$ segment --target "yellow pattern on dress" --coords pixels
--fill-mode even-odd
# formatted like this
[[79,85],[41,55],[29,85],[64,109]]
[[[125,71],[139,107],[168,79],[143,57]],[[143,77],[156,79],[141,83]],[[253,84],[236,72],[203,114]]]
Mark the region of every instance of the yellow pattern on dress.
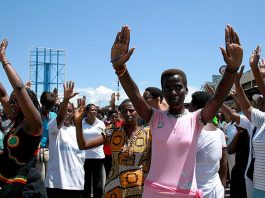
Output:
[[143,190],[144,181],[146,176],[149,171],[151,160],[151,135],[149,127],[141,127],[140,130],[135,133],[134,137],[128,139],[124,131],[123,127],[119,128],[114,128],[112,126],[107,128],[104,135],[106,136],[112,152],[112,167],[107,179],[105,187],[105,198],[118,198],[141,197]]

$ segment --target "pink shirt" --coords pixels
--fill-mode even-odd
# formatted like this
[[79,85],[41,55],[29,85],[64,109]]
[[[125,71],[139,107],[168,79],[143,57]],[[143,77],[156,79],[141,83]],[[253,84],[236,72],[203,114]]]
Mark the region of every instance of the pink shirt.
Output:
[[195,178],[195,166],[198,137],[202,129],[203,125],[200,120],[200,110],[192,113],[188,112],[184,115],[178,118],[168,116],[168,113],[153,109],[153,116],[150,123],[150,127],[152,134],[152,150],[151,165],[149,173],[146,179],[143,198],[156,197],[200,197],[199,193],[197,190],[197,186]]

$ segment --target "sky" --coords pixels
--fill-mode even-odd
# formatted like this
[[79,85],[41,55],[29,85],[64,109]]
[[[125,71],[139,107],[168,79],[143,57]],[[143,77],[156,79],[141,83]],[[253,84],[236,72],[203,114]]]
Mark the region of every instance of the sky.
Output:
[[[247,64],[245,70],[249,70],[248,61],[252,51],[258,44],[265,45],[265,27],[263,23],[265,19],[264,9],[265,1],[261,0],[225,0],[221,1],[207,0],[137,0],[131,1],[123,0],[99,0],[95,1],[89,0],[47,0],[43,1],[29,0],[20,1],[10,0],[1,2],[0,21],[0,39],[6,38],[9,42],[6,54],[13,66],[24,82],[29,81],[29,47],[35,46],[59,49],[64,49],[66,53],[65,79],[75,81],[75,90],[79,93],[78,97],[85,95],[88,103],[93,103],[100,106],[104,106],[109,104],[111,93],[117,92],[117,78],[110,62],[110,50],[117,33],[123,25],[129,25],[131,29],[131,38],[130,47],[136,48],[127,65],[128,70],[142,93],[146,87],[153,86],[160,88],[160,76],[163,71],[170,68],[180,68],[187,74],[189,91],[186,101],[190,101],[190,94],[199,89],[207,81],[211,81],[211,76],[218,73],[219,67],[225,64],[218,46],[224,46],[224,29],[227,24],[231,24],[238,33],[244,50],[243,64]],[[13,90],[2,67],[0,73],[0,80],[9,93]],[[127,97],[120,86],[121,97],[117,104]]]

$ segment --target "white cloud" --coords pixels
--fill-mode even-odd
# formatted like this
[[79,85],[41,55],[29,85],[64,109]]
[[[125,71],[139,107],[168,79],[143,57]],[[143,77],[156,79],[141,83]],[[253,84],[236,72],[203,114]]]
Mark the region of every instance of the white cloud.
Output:
[[[102,85],[98,86],[100,87],[92,88],[93,87],[82,88],[76,88],[75,91],[76,92],[80,93],[72,99],[71,98],[71,102],[72,102],[76,105],[77,102],[76,102],[78,98],[82,98],[84,95],[86,98],[86,103],[92,103],[98,106],[103,107],[109,105],[109,102],[111,98],[112,93],[116,93],[118,92]],[[123,100],[127,98],[126,95],[123,90],[118,94],[120,94],[120,98],[119,101],[116,101],[117,106],[122,100]]]
[[188,88],[189,90],[184,102],[187,103],[191,102],[191,95],[195,92],[199,90],[198,88],[188,86]]
[[[92,103],[101,107],[103,107],[109,105],[109,102],[111,98],[111,94],[113,93],[117,93],[118,92],[102,85],[98,86],[100,87],[92,88],[93,87],[82,88],[76,88],[75,91],[79,93],[76,97],[75,97],[70,101],[73,102],[76,106],[76,102],[77,98],[82,98],[80,97],[86,96],[86,102],[88,103]],[[199,90],[198,88],[192,87],[188,87],[189,89],[189,91],[185,99],[185,102],[190,102],[192,93]],[[118,106],[124,99],[128,98],[123,89],[121,87],[120,89],[120,97],[119,101],[115,101]],[[143,90],[140,90],[141,93],[143,93]]]
[[191,102],[191,95],[195,92],[199,90],[198,88],[188,86],[188,88],[189,90],[184,102],[187,103]]

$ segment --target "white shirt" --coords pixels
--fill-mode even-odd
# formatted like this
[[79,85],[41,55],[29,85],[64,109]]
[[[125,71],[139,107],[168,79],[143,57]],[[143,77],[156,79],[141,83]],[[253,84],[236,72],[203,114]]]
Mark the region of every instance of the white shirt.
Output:
[[203,129],[199,137],[197,146],[196,167],[196,177],[198,188],[202,190],[204,198],[220,198],[224,197],[224,188],[222,184],[218,173],[220,166],[220,161],[222,157],[222,148],[226,147],[225,137],[223,131],[217,128],[215,131],[207,131]]
[[[247,166],[245,174],[245,177],[247,177],[246,174],[247,171],[251,162],[252,144],[253,144],[252,141],[253,131],[255,127],[248,119],[246,116],[242,115],[240,115],[240,121],[239,126],[247,130],[249,135],[249,154]],[[258,132],[258,129],[257,130]]]
[[254,188],[264,191],[265,191],[265,112],[261,112],[260,110],[253,108],[252,107],[251,116],[251,120],[252,124],[258,128],[253,138],[253,144],[255,160],[254,167],[254,174],[253,176]]
[[235,123],[231,123],[231,122],[227,124],[226,127],[225,131],[228,138],[227,141],[227,145],[229,145],[232,141],[234,137],[237,133],[237,130],[235,126],[234,127]]
[[[100,136],[105,129],[105,123],[100,120],[96,118],[96,120],[94,124],[92,125],[87,124],[85,120],[87,118],[84,118],[82,122],[83,132],[85,139],[92,139],[98,136]],[[103,149],[103,145],[93,148],[85,150],[85,158],[88,159],[101,159],[105,158],[105,155]]]
[[55,119],[50,123],[49,134],[49,155],[48,168],[46,177],[45,182],[45,186],[49,188],[56,188],[70,190],[84,190],[84,169],[83,167],[85,159],[85,152],[79,150],[76,138],[76,129],[74,126],[66,127],[64,126],[60,129],[57,128],[57,120]]

